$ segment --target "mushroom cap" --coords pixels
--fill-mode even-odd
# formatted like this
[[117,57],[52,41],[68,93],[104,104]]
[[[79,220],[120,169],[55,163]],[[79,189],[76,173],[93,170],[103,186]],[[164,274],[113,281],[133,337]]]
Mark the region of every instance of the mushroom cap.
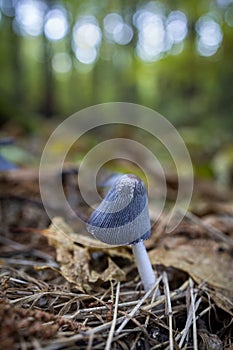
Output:
[[149,238],[151,229],[148,208],[148,199],[145,185],[141,179],[132,174],[125,174],[127,175],[120,176],[112,186],[106,196],[97,208],[91,215],[87,222],[87,230],[102,242],[112,245],[122,245],[135,244],[145,239]]

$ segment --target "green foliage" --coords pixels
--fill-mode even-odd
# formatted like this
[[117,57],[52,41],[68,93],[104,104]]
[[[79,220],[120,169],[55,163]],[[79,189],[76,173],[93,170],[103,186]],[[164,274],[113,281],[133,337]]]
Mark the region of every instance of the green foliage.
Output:
[[[233,29],[223,21],[227,8],[217,6],[215,0],[203,1],[182,1],[178,2],[167,1],[160,4],[164,9],[166,17],[172,10],[181,10],[187,15],[189,26],[189,33],[184,42],[184,47],[179,54],[173,54],[172,50],[165,53],[159,59],[152,62],[146,62],[138,57],[135,50],[138,38],[138,32],[131,22],[135,11],[142,6],[148,5],[147,1],[127,2],[118,1],[112,2],[104,1],[98,4],[93,1],[73,1],[63,0],[58,3],[69,11],[70,31],[64,39],[56,42],[51,42],[43,35],[37,37],[21,36],[13,32],[14,17],[8,17],[3,14],[0,26],[0,48],[1,52],[0,63],[1,70],[0,91],[0,102],[1,108],[0,121],[1,125],[12,119],[17,120],[29,131],[38,125],[32,122],[33,117],[25,118],[25,115],[60,116],[64,118],[80,109],[98,103],[114,101],[127,101],[145,105],[158,111],[178,126],[200,126],[210,133],[214,130],[223,130],[230,135],[233,125],[233,91],[232,87],[233,75],[232,65],[233,57]],[[96,61],[88,65],[81,63],[76,58],[72,48],[72,29],[78,16],[87,15],[95,16],[99,23],[103,35],[103,20],[106,15],[113,12],[121,14],[125,21],[131,25],[134,30],[134,36],[131,42],[126,45],[111,43],[103,37],[99,52],[99,56]],[[196,50],[197,34],[194,27],[198,19],[209,12],[221,26],[223,34],[223,42],[221,47],[212,57],[201,57]],[[53,69],[53,59],[56,53],[65,52],[69,55],[72,65],[71,71],[60,73]],[[49,6],[58,4],[55,2],[46,1]],[[151,1],[150,6],[159,4]]]

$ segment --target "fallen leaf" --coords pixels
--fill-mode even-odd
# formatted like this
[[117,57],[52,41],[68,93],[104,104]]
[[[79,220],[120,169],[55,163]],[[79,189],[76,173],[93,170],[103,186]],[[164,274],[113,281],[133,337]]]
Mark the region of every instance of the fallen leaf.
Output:
[[217,335],[209,333],[204,332],[200,332],[198,333],[201,338],[202,342],[200,345],[200,350],[206,350],[204,349],[215,350],[222,350],[223,348],[223,344],[222,342]]
[[95,282],[99,279],[105,282],[112,280],[123,281],[125,280],[125,272],[121,269],[114,263],[110,257],[108,257],[108,267],[100,274],[93,270],[92,269],[89,281],[91,282]]
[[208,287],[208,292],[215,301],[217,305],[226,311],[231,312],[233,305],[233,271],[232,266],[233,260],[231,256],[228,252],[220,252],[218,249],[219,243],[210,239],[191,239],[187,237],[174,235],[165,234],[158,247],[150,251],[149,256],[153,265],[163,265],[167,267],[170,266],[185,271],[199,284],[205,282]]
[[[79,234],[73,232],[69,225],[66,224],[62,218],[56,217],[53,220],[49,228],[41,231],[42,234],[47,237],[49,244],[55,248],[56,252],[56,259],[60,266],[60,272],[64,277],[68,281],[75,284],[80,291],[88,291],[90,288],[89,283],[93,283],[99,280],[104,282],[113,280],[120,281],[125,280],[125,272],[118,266],[115,263],[110,257],[117,256],[131,260],[132,256],[125,248],[112,247],[112,246],[100,242],[93,238]],[[104,271],[98,272],[90,268],[90,263],[93,258],[93,253],[95,251],[104,253],[108,255],[108,267]]]

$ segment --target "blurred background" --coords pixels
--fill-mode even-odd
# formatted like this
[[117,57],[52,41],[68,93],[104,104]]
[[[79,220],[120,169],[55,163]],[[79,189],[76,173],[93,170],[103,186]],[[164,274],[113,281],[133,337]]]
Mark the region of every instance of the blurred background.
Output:
[[[233,158],[232,138],[233,132],[233,0],[132,1],[128,0],[103,1],[85,0],[0,0],[0,124],[3,134],[17,134],[18,130],[29,135],[37,135],[46,123],[56,120],[62,120],[81,109],[99,103],[117,101],[137,103],[151,108],[162,114],[178,128],[193,156],[199,162],[198,155],[204,157],[205,167],[199,169],[200,175],[207,176],[222,172],[222,168],[227,169],[224,182],[231,182]],[[211,166],[206,166],[206,159],[211,159]]]

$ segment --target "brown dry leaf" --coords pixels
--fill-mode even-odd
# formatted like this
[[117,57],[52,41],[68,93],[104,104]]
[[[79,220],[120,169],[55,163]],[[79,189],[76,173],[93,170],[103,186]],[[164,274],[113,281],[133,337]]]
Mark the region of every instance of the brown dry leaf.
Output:
[[208,292],[215,301],[218,306],[227,311],[230,312],[233,306],[233,271],[232,266],[233,260],[231,256],[228,252],[219,252],[218,247],[218,243],[212,240],[202,239],[190,239],[179,236],[165,235],[159,247],[150,251],[149,253],[152,264],[160,264],[166,266],[166,267],[171,266],[186,272],[198,283],[206,282],[209,288]]
[[57,230],[61,231],[66,238],[74,244],[84,246],[82,247],[87,247],[89,251],[93,252],[94,251],[100,251],[105,253],[110,256],[115,257],[115,256],[125,258],[129,260],[132,260],[132,254],[130,254],[128,249],[124,247],[122,247],[109,245],[98,240],[91,236],[86,235],[88,234],[83,235],[82,233],[74,233],[71,227],[60,217],[55,217],[52,221],[52,225],[49,227],[56,227]]
[[209,333],[210,332],[198,332],[199,336],[200,336],[202,341],[199,347],[199,350],[211,349],[214,350],[222,350],[223,348],[223,344],[222,342],[217,335]]
[[53,219],[52,223],[48,229],[42,231],[42,234],[46,236],[50,245],[56,249],[56,259],[60,266],[60,273],[70,282],[74,283],[79,290],[83,291],[87,291],[90,289],[89,284],[91,282],[96,282],[97,280],[106,281],[114,280],[121,281],[125,279],[125,272],[118,267],[111,259],[109,256],[108,261],[108,267],[102,272],[98,272],[90,269],[90,262],[92,258],[92,252],[97,251],[105,252],[107,254],[111,256],[122,256],[120,257],[131,259],[131,255],[124,248],[118,249],[98,241],[93,238],[73,233],[69,225],[66,224],[62,218],[57,217]]
[[24,196],[27,198],[39,198],[39,192],[40,194],[39,188],[38,169],[34,168],[27,168],[23,169],[17,169],[13,171],[5,172],[0,173],[0,188],[2,196],[6,195],[8,197],[12,195],[15,196]]
[[90,256],[87,249],[74,244],[73,239],[67,234],[63,226],[60,230],[56,222],[55,226],[52,222],[49,228],[42,232],[48,239],[49,244],[56,249],[56,259],[60,266],[60,273],[70,282],[74,283],[79,290],[84,291],[88,285],[89,267]]
[[93,270],[92,269],[91,274],[89,280],[89,281],[93,283],[97,281],[99,279],[105,282],[111,280],[124,281],[126,276],[125,277],[125,272],[121,269],[114,263],[110,257],[108,257],[108,267],[100,274]]

